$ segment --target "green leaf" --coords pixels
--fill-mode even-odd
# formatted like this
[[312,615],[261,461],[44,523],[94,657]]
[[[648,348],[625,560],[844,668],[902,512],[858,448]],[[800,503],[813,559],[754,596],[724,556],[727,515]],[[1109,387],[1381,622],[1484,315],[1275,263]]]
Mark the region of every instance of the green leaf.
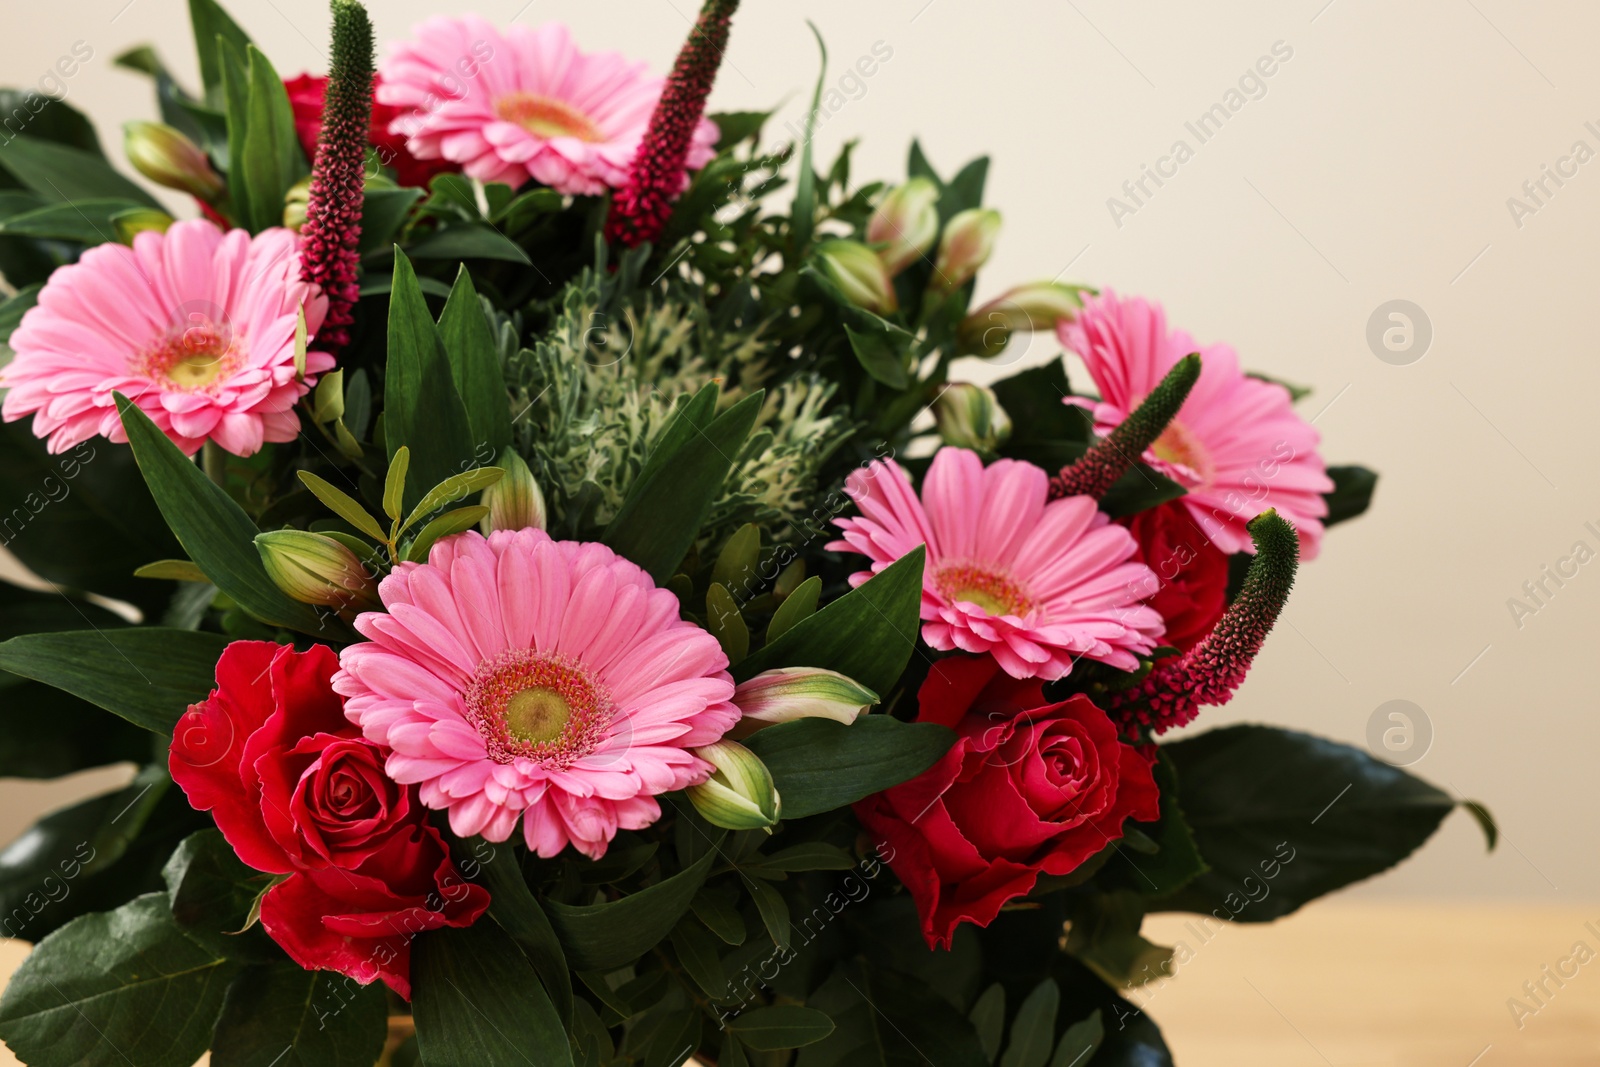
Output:
[[0,234],[69,241],[91,246],[119,240],[112,216],[132,210],[143,210],[145,206],[126,199],[85,199],[66,204],[54,204],[8,217],[0,222]]
[[663,939],[687,910],[719,853],[713,849],[682,871],[651,886],[609,902],[582,906],[568,905],[552,900],[546,902],[548,916],[563,946],[573,971],[610,971],[628,965]]
[[392,453],[390,466],[385,478],[382,507],[387,516],[397,523],[403,513],[402,509],[410,461],[410,449],[402,444]]
[[1327,467],[1327,473],[1334,483],[1334,489],[1323,496],[1328,506],[1328,515],[1322,520],[1326,527],[1355,518],[1365,513],[1369,508],[1378,478],[1375,472],[1360,466]]
[[547,915],[529,888],[522,874],[515,851],[509,844],[486,844],[493,854],[479,866],[482,882],[491,894],[490,915],[517,943],[528,957],[552,1001],[560,1018],[565,1022],[571,1019],[574,1005],[570,971],[558,937]]
[[754,523],[747,523],[734,532],[724,545],[713,567],[711,581],[730,590],[738,588],[745,591],[747,600],[760,562],[760,530]]
[[968,1017],[978,1036],[986,1060],[992,1065],[998,1056],[1005,1029],[1005,991],[1002,983],[996,982],[989,986],[973,1005]]
[[42,941],[16,972],[0,1000],[0,1036],[20,1058],[36,1067],[127,1067],[190,1067],[206,1049],[235,965],[187,937],[173,920],[164,894],[139,896],[113,912],[81,916]]
[[815,613],[822,586],[821,577],[813,576],[803,582],[779,604],[769,623],[765,641],[770,645],[796,624]]
[[891,332],[862,332],[845,325],[844,329],[852,349],[858,361],[872,378],[893,389],[903,390],[908,386],[909,381],[902,350],[895,345]]
[[1101,1010],[1097,1008],[1086,1018],[1068,1028],[1057,1046],[1049,1067],[1085,1067],[1091,1062],[1091,1058],[1104,1038],[1104,1029]]
[[1018,445],[1055,441],[1089,442],[1093,421],[1090,412],[1064,402],[1071,392],[1062,360],[1055,360],[1042,366],[1031,368],[994,383],[991,388],[1000,404],[1012,419],[1013,427],[1011,442]]
[[1259,725],[1235,725],[1160,746],[1172,760],[1182,786],[1182,804],[1200,852],[1211,868],[1177,893],[1156,902],[1153,908],[1211,913],[1237,921],[1265,922],[1291,913],[1307,901],[1383,871],[1407,857],[1429,837],[1455,805],[1446,793],[1356,748],[1301,733]]
[[[60,98],[52,98],[45,104],[43,95],[36,90],[0,89],[0,113],[8,117],[15,117],[20,110],[25,114],[32,113],[22,129],[31,137],[84,150],[103,158],[104,154],[92,123],[84,114]],[[5,131],[8,137],[13,134],[13,128],[7,127]],[[34,105],[36,101],[40,104],[36,111]]]
[[417,200],[423,195],[423,191],[415,188],[376,188],[369,185],[364,194],[362,229],[358,250],[363,257],[378,252],[388,253],[396,242],[396,236],[405,222]]
[[425,562],[433,544],[441,538],[465,531],[479,524],[489,514],[490,508],[480,505],[474,505],[445,512],[430,520],[415,537],[406,549],[405,558],[413,562]]
[[43,287],[42,282],[22,287],[13,295],[0,302],[0,344],[7,342],[27,311],[37,305],[37,298]]
[[814,126],[819,113],[827,69],[827,52],[825,42],[814,24],[808,20],[807,24],[816,40],[820,55],[820,67],[811,102],[803,126],[803,141],[800,152],[799,171],[791,213],[789,257],[793,263],[801,262],[809,248],[814,228],[816,207],[816,177],[813,164]]
[[7,141],[0,155],[0,168],[4,168],[23,186],[48,201],[66,203],[77,201],[110,199],[129,202],[160,210],[162,205],[141,187],[119,173],[98,153],[24,134]]
[[211,1067],[370,1067],[378,1060],[387,1037],[387,1005],[383,985],[376,983],[363,987],[343,975],[326,971],[306,971],[290,962],[248,967],[229,986],[212,1042]]
[[478,457],[464,404],[455,387],[450,363],[410,261],[397,249],[388,323],[388,350],[384,424],[387,446],[391,460],[402,446],[410,447],[413,470],[405,500],[407,507],[417,504],[426,488],[438,485],[450,476],[477,465]]
[[128,629],[26,634],[0,643],[0,669],[49,684],[114,713],[147,730],[169,735],[189,704],[203,700],[214,685],[215,664],[228,640],[223,636],[187,630],[141,627]]
[[745,876],[743,882],[755,905],[765,928],[774,945],[786,953],[790,948],[792,932],[789,908],[781,893],[769,883],[758,878]]
[[798,872],[822,870],[852,870],[856,865],[855,860],[841,848],[824,842],[807,842],[778,850],[774,853],[758,855],[749,866],[756,866],[767,871]]
[[910,1067],[932,1063],[940,1067],[988,1067],[982,1046],[972,1024],[950,1002],[917,979],[887,968],[852,961],[841,964],[807,999],[807,1005],[828,1015],[837,1028],[824,1040],[800,1052],[796,1067]]
[[170,559],[155,561],[137,568],[134,572],[136,577],[148,579],[209,583],[209,580],[198,566],[189,560]]
[[733,673],[737,681],[744,681],[768,669],[790,666],[812,666],[834,670],[885,696],[893,691],[913,651],[920,623],[920,608],[925,547],[920,546],[871,579],[783,632],[781,636],[748,656]]
[[413,1011],[422,1061],[430,1067],[572,1067],[571,1045],[550,998],[522,950],[491,924],[481,922],[464,929],[445,928],[424,933],[415,940],[412,952]]
[[778,1005],[747,1010],[728,1020],[727,1029],[734,1033],[743,1044],[758,1051],[773,1051],[797,1048],[816,1043],[829,1036],[834,1031],[834,1023],[827,1015],[814,1009],[798,1006]]
[[947,728],[931,723],[905,723],[885,714],[865,715],[848,725],[825,718],[803,718],[759,730],[741,742],[760,757],[772,774],[782,800],[784,818],[800,818],[841,808],[917,776],[937,762],[952,745],[955,736]]
[[206,828],[184,838],[161,872],[168,887],[169,905],[175,920],[195,940],[226,957],[245,960],[271,960],[281,956],[260,930],[244,931],[261,895],[273,884],[273,876],[260,873],[242,863],[218,830]]
[[[283,83],[264,54],[247,43],[242,61],[235,48],[224,47],[224,84],[228,100],[230,164],[229,189],[235,210],[246,228],[254,233],[283,224],[285,193],[309,171],[295,132],[293,112]],[[242,121],[242,127],[235,128],[235,120]]]
[[736,894],[731,888],[715,887],[705,887],[697,894],[691,904],[692,913],[724,942],[730,945],[742,945],[747,938],[744,920],[735,906]]
[[213,583],[245,612],[262,621],[312,634],[325,633],[331,628],[338,637],[346,632],[340,623],[287,596],[269,578],[253,541],[260,531],[227,492],[212,482],[139,408],[119,393],[116,397],[123,425],[141,470],[161,512],[191,559],[200,566]]
[[214,106],[218,106],[221,99],[223,74],[217,46],[219,36],[225,39],[242,55],[251,42],[248,36],[215,0],[189,0],[189,9],[206,99]]
[[1095,876],[1096,886],[1103,890],[1126,890],[1145,896],[1162,896],[1175,892],[1208,869],[1196,845],[1181,808],[1181,786],[1169,753],[1159,749],[1161,755],[1153,769],[1160,796],[1160,818],[1155,824],[1128,822],[1123,829],[1146,833],[1155,846],[1154,856],[1130,855],[1126,844],[1113,847],[1106,864]]
[[511,442],[510,401],[501,366],[497,344],[487,316],[466,269],[462,266],[438,322],[438,328],[450,365],[456,389],[463,401],[474,441],[487,445],[492,455],[499,455]]
[[747,654],[749,647],[749,632],[740,612],[738,604],[723,585],[713,583],[709,588],[706,595],[707,628],[720,643],[731,664],[737,664]]
[[525,250],[488,223],[460,223],[441,228],[408,246],[407,253],[414,259],[438,259],[454,261],[481,259],[506,261],[532,266],[532,261]]
[[679,409],[650,455],[604,535],[604,543],[648,572],[660,584],[672,575],[699,532],[760,411],[764,395],[759,389],[718,416],[714,414],[720,390],[711,382]]
[[949,182],[944,184],[938,206],[941,225],[959,212],[981,206],[989,162],[988,157],[980,157],[967,163]]
[[320,477],[308,471],[300,470],[298,475],[303,484],[321,502],[356,529],[380,543],[387,541],[387,534],[377,520],[358,501]]
[[489,487],[500,481],[504,474],[504,468],[490,466],[475,468],[449,477],[431,488],[401,524],[400,529],[402,533],[422,518],[443,507]]
[[1060,989],[1053,980],[1046,978],[1023,1001],[1011,1026],[1010,1039],[1000,1062],[1000,1067],[1045,1067],[1054,1045],[1056,1016],[1060,1001]]
[[703,992],[713,1000],[722,1001],[730,997],[728,978],[719,954],[719,941],[696,919],[687,915],[675,926],[670,938],[672,946],[684,968]]
[[1082,1033],[1085,1039],[1072,1053],[1077,1056],[1097,1031],[1104,1036],[1092,1056],[1074,1063],[1070,1055],[1063,1063],[1053,1061],[1051,1067],[1173,1067],[1173,1060],[1158,1028],[1148,1013],[1121,997],[1098,976],[1073,957],[1053,952],[1051,960],[1051,974],[1062,987],[1064,1001],[1078,1011],[1089,1009],[1108,1022],[1108,1026],[1086,1026],[1078,1023],[1067,1034]]
[[1491,852],[1496,848],[1499,838],[1499,832],[1496,820],[1488,808],[1481,803],[1473,800],[1462,800],[1459,805],[1477,822],[1485,837],[1487,850]]
[[171,590],[131,576],[135,568],[152,560],[183,554],[141,478],[131,450],[97,438],[56,455],[47,452],[45,442],[32,436],[32,419],[0,425],[0,500],[7,505],[0,512],[0,541],[36,575],[70,588],[100,593],[137,604],[149,614],[160,612]]

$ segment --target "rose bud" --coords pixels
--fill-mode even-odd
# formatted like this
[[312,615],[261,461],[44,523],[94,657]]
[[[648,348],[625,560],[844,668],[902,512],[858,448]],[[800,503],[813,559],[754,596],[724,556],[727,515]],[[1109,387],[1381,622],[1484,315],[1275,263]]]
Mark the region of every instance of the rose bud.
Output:
[[971,279],[990,257],[1001,223],[1001,215],[995,210],[974,208],[957,213],[947,223],[941,240],[932,285],[946,291],[953,291]]
[[695,754],[713,765],[713,773],[708,780],[684,791],[700,815],[713,825],[734,830],[769,828],[778,822],[780,811],[780,799],[770,772],[762,761],[752,751],[732,741],[721,741],[694,750]]
[[733,736],[744,737],[765,726],[808,717],[828,718],[845,724],[852,723],[878,701],[877,694],[844,675],[827,669],[808,667],[789,667],[765,671],[737,686],[732,700],[743,714],[742,722],[734,727]]
[[278,530],[258,533],[255,542],[269,576],[287,595],[301,602],[343,609],[352,607],[375,608],[379,606],[374,577],[352,550],[335,539],[313,532],[294,530]]
[[932,249],[938,237],[939,223],[937,205],[939,190],[933,181],[925,177],[915,177],[889,192],[880,203],[868,223],[866,238],[871,245],[883,245],[876,251],[890,277],[897,275]]
[[856,241],[833,239],[819,243],[817,254],[824,274],[843,294],[851,304],[875,313],[892,312],[898,307],[890,275],[883,262],[871,248]]
[[224,182],[214,169],[204,151],[179,131],[167,125],[144,121],[133,121],[125,124],[125,152],[130,164],[144,176],[157,184],[186,192],[208,203],[218,199],[225,189]]
[[1010,437],[1012,426],[1011,421],[992,391],[987,387],[971,383],[955,383],[945,388],[934,402],[933,408],[937,429],[945,444],[991,454]]
[[1035,282],[1015,287],[975,309],[960,325],[958,333],[963,354],[994,356],[1004,349],[1012,332],[1045,332],[1055,330],[1059,323],[1072,321],[1082,305],[1080,295],[1085,287],[1052,282]]
[[489,514],[479,523],[485,536],[496,530],[515,530],[527,528],[547,529],[547,510],[543,493],[524,460],[514,449],[507,447],[495,463],[505,471],[501,479],[483,491],[481,503],[489,508]]

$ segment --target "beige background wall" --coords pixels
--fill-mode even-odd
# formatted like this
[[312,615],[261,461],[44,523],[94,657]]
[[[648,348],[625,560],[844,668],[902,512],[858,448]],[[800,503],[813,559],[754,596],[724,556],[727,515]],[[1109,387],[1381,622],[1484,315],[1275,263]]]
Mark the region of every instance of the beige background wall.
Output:
[[[1317,388],[1307,401],[1331,462],[1361,461],[1384,472],[1374,512],[1329,537],[1240,698],[1206,720],[1264,719],[1363,744],[1373,711],[1394,698],[1415,702],[1432,722],[1433,744],[1415,771],[1493,806],[1504,828],[1503,848],[1486,859],[1475,829],[1458,814],[1423,855],[1359,892],[1584,900],[1600,894],[1595,777],[1600,561],[1585,565],[1518,627],[1506,602],[1583,542],[1600,553],[1600,514],[1594,398],[1600,387],[1594,324],[1600,161],[1590,161],[1519,225],[1506,201],[1583,141],[1600,152],[1600,77],[1593,59],[1600,9],[1577,0],[1521,4],[1506,0],[1232,0],[1226,3],[963,3],[959,0],[746,0],[713,103],[727,109],[784,105],[773,131],[798,118],[816,70],[806,16],[822,29],[839,73],[880,40],[894,53],[825,123],[818,140],[824,158],[848,137],[862,136],[857,175],[899,177],[912,135],[944,171],[983,151],[996,156],[987,198],[1008,220],[980,297],[1020,281],[1061,276],[1156,296],[1201,340],[1231,340],[1249,365]],[[70,0],[6,6],[0,79],[30,85],[81,40],[95,55],[66,85],[70,102],[94,115],[107,142],[119,142],[121,121],[155,115],[147,85],[110,64],[129,45],[150,40],[191,81],[195,67],[182,0]],[[665,68],[695,14],[691,0],[479,0],[470,7],[497,21],[565,19],[588,49],[615,48]],[[285,74],[324,68],[325,6],[320,0],[236,0],[233,11]],[[1434,330],[1426,356],[1406,366],[1380,362],[1364,338],[1373,310],[1394,298],[1419,304]],[[1276,44],[1293,53],[1206,144],[1185,129]],[[1195,154],[1133,213],[1114,220],[1106,202],[1183,138]],[[461,0],[371,0],[381,40],[395,39],[431,10],[468,10]],[[32,816],[47,789],[0,782],[0,835],[8,837]],[[1026,358],[1048,359],[1056,346],[1040,338]]]

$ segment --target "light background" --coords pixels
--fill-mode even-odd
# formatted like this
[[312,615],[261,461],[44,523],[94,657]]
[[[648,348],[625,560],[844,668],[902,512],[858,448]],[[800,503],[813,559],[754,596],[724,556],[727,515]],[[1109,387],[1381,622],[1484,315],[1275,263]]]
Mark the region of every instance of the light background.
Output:
[[[1330,534],[1238,699],[1200,724],[1266,720],[1363,745],[1374,710],[1393,698],[1417,703],[1433,725],[1433,745],[1413,770],[1444,787],[1487,802],[1501,820],[1503,847],[1486,858],[1477,830],[1459,813],[1418,857],[1355,893],[1589,900],[1600,894],[1595,774],[1600,561],[1586,564],[1518,628],[1506,602],[1581,541],[1600,553],[1600,493],[1596,492],[1595,236],[1600,229],[1600,161],[1591,161],[1518,226],[1506,202],[1581,139],[1600,152],[1600,77],[1592,58],[1600,8],[1579,2],[1310,0],[1209,3],[963,3],[958,0],[745,0],[712,104],[719,109],[781,108],[770,135],[799,120],[818,62],[804,19],[816,21],[834,58],[828,84],[881,41],[893,56],[848,93],[817,135],[821,160],[858,136],[857,179],[900,178],[912,136],[945,174],[980,152],[995,157],[986,199],[1007,221],[978,297],[1022,281],[1059,276],[1156,297],[1201,341],[1230,340],[1247,366],[1317,388],[1301,407],[1322,432],[1329,463],[1364,462],[1384,475],[1371,514]],[[7,4],[0,54],[4,83],[29,87],[81,40],[94,55],[66,84],[67,100],[92,116],[116,154],[123,120],[156,116],[149,84],[111,63],[129,45],[152,41],[180,77],[198,81],[182,0],[68,0],[51,4]],[[695,14],[690,0],[372,0],[380,43],[398,38],[429,12],[475,10],[497,22],[564,20],[587,49],[617,49],[665,70]],[[250,0],[229,5],[284,75],[325,68],[326,6],[318,0]],[[1398,297],[1422,306],[1435,333],[1424,359],[1403,367],[1380,362],[1364,338],[1373,309]],[[1293,54],[1207,144],[1185,129],[1279,41]],[[8,839],[45,807],[106,778],[102,772],[63,786],[0,782],[0,838]],[[1196,155],[1118,226],[1106,203],[1182,138]],[[1015,346],[1032,363],[1055,354],[1051,338]]]

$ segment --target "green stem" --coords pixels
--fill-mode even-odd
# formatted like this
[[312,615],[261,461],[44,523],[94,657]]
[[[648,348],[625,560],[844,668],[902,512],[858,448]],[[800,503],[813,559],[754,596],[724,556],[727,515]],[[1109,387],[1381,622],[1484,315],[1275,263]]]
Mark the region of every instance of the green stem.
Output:
[[228,454],[212,440],[207,440],[202,447],[202,467],[208,478],[221,487],[225,487],[227,474],[226,469]]

